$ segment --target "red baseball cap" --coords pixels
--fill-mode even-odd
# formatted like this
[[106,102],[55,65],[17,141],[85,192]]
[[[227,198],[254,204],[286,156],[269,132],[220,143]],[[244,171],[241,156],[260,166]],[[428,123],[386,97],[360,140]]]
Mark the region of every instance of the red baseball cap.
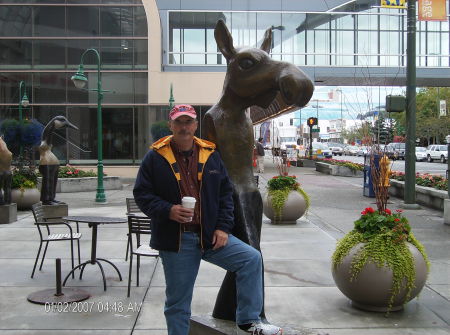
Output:
[[172,108],[172,109],[169,114],[169,116],[170,120],[174,120],[183,115],[189,116],[190,117],[194,119],[196,119],[196,113],[194,108],[190,105],[177,105]]

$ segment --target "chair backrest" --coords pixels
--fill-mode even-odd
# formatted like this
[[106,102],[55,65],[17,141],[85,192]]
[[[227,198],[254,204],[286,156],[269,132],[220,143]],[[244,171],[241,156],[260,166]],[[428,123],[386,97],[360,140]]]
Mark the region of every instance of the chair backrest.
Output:
[[151,219],[147,217],[135,216],[130,215],[132,216],[128,216],[128,222],[130,241],[132,247],[133,243],[132,239],[133,240],[132,236],[134,235],[136,239],[137,244],[138,248],[141,245],[140,240],[140,236],[143,235],[150,235],[151,233]]
[[127,215],[129,214],[138,213],[142,213],[138,206],[137,205],[134,198],[126,198],[127,211]]
[[36,223],[43,222],[47,221],[46,220],[43,206],[41,202],[37,203],[32,205],[32,212]]

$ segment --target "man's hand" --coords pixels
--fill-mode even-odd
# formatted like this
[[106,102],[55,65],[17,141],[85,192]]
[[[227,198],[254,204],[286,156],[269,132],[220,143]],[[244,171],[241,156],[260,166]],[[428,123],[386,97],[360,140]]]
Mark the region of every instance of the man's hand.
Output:
[[186,208],[181,205],[173,205],[170,210],[169,217],[170,220],[176,221],[183,224],[191,222],[193,220],[191,220],[194,214],[194,209],[190,209]]
[[220,230],[215,230],[214,233],[212,242],[214,246],[213,249],[214,250],[215,250],[222,247],[226,245],[228,240],[228,233],[225,232]]

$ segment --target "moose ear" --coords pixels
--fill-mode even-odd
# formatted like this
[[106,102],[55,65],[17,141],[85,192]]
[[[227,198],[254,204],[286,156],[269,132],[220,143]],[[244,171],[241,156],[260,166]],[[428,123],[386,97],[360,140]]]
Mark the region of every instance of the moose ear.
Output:
[[271,49],[272,41],[272,29],[270,28],[268,28],[265,32],[263,41],[260,48],[261,49],[269,54]]
[[236,53],[236,51],[233,45],[233,39],[223,20],[219,20],[216,25],[214,33],[215,39],[219,49],[224,56],[227,60],[231,59]]

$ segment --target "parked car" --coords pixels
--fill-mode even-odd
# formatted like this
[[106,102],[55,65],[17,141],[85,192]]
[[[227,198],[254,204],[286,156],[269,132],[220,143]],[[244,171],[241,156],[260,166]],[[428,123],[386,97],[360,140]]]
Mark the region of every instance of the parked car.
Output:
[[319,156],[323,156],[326,158],[332,158],[332,153],[330,149],[327,145],[327,144],[319,142],[314,142],[312,143],[313,151],[313,155]]
[[427,148],[423,147],[417,147],[415,148],[416,156],[416,161],[426,161],[427,159]]
[[343,151],[344,155],[356,156],[359,148],[356,146],[349,145],[345,147]]
[[432,145],[428,146],[427,151],[427,160],[428,162],[432,162],[434,160],[440,160],[441,163],[445,163],[447,161],[448,157],[448,152],[447,145],[442,145],[438,144],[436,145]]
[[398,159],[405,159],[405,154],[406,144],[404,143],[390,143],[385,147],[385,152],[389,159],[395,160]]
[[328,146],[332,153],[332,155],[336,156],[337,155],[342,156],[343,154],[343,148],[342,146],[332,145],[328,144]]
[[362,147],[359,147],[357,151],[357,155],[358,157],[361,156],[367,155],[369,151],[369,148],[365,146],[360,146]]

